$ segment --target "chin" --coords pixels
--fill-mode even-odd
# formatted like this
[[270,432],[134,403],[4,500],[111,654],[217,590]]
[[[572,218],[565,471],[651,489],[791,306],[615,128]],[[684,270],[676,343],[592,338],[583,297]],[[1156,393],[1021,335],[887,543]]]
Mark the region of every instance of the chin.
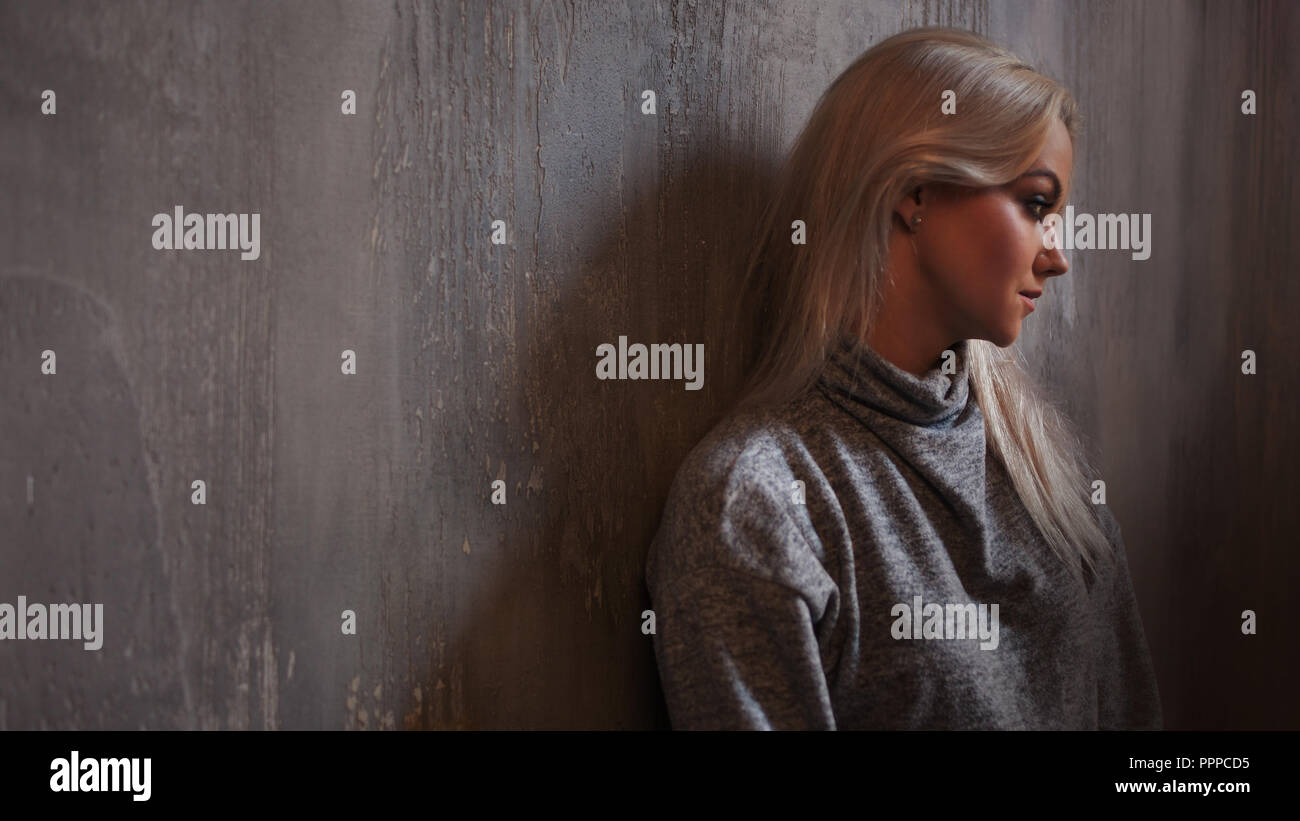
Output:
[[1006,329],[995,332],[981,338],[991,342],[1000,348],[1006,348],[1013,344],[1017,339],[1020,333],[1020,328],[1018,324],[1012,329]]

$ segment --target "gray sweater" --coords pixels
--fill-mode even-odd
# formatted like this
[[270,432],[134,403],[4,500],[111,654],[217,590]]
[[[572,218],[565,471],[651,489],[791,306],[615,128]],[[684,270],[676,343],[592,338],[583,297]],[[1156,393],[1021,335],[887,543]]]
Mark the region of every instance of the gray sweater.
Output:
[[1085,583],[1074,579],[1035,526],[999,460],[987,454],[982,414],[970,390],[966,341],[956,344],[957,374],[932,370],[921,379],[898,368],[861,343],[845,340],[834,352],[816,389],[779,409],[731,414],[694,447],[676,476],[647,561],[646,577],[655,613],[654,647],[673,728],[966,729],[1161,729],[1161,705],[1118,525],[1104,505],[1096,510],[1119,558]]

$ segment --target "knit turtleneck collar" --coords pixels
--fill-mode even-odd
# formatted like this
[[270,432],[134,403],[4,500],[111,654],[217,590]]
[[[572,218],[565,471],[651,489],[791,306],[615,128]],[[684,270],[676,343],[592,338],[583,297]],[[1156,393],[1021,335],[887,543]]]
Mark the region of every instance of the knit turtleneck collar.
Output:
[[970,392],[968,341],[962,340],[950,347],[955,355],[955,374],[946,374],[937,366],[920,377],[903,370],[885,359],[861,340],[845,334],[832,349],[820,381],[833,400],[871,426],[869,418],[879,414],[896,421],[923,427],[947,428],[956,423],[967,405]]
[[915,494],[927,485],[962,522],[962,527],[982,532],[986,522],[988,499],[986,491],[986,445],[982,413],[970,385],[969,339],[957,342],[951,348],[955,356],[955,374],[944,374],[939,366],[918,377],[888,362],[861,340],[841,339],[830,355],[817,386],[828,399],[855,420],[884,447],[886,456],[905,476],[918,475],[922,483],[912,485]]

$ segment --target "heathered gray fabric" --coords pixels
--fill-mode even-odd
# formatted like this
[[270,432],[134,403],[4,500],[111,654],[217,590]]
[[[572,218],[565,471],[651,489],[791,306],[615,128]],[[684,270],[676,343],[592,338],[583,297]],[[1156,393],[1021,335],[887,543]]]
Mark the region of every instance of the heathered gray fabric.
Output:
[[[921,379],[896,367],[861,343],[845,339],[835,351],[817,388],[781,409],[730,415],[697,444],[679,470],[647,560],[646,577],[656,616],[655,651],[673,728],[1159,729],[1163,722],[1157,686],[1131,583],[1118,523],[1103,505],[1097,509],[1120,559],[1084,584],[1074,579],[1037,530],[998,459],[986,454],[982,414],[970,390],[966,341],[955,345],[957,374],[934,369]],[[893,638],[895,604],[998,604],[998,647],[982,650],[979,638]],[[806,483],[806,505],[795,502],[794,481]]]

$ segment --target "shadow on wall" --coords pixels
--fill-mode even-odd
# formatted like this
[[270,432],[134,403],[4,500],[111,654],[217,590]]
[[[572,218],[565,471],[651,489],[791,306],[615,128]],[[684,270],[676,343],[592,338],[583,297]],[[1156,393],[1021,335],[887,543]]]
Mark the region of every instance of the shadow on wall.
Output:
[[[752,149],[738,146],[691,158],[660,187],[625,182],[625,190],[647,192],[621,212],[613,201],[602,211],[612,217],[592,233],[601,241],[584,255],[581,270],[560,276],[543,263],[533,276],[556,283],[554,302],[534,305],[522,359],[521,401],[538,426],[535,475],[543,477],[540,487],[524,487],[526,517],[512,518],[500,553],[510,557],[491,578],[491,588],[474,590],[467,630],[456,637],[449,658],[463,666],[465,691],[483,694],[463,713],[469,726],[500,728],[668,728],[651,636],[642,633],[642,612],[650,607],[643,566],[674,474],[690,448],[722,417],[735,399],[743,376],[744,345],[730,334],[735,319],[742,335],[751,331],[745,317],[735,316],[743,273],[773,181],[774,169],[751,157]],[[625,335],[631,343],[704,343],[703,387],[686,391],[685,380],[601,380],[596,377],[597,347]],[[577,236],[590,227],[558,226],[547,235]],[[558,222],[543,213],[543,225]],[[426,715],[425,727],[439,723]]]
[[[625,191],[645,191],[594,229],[542,214],[546,237],[595,236],[595,244],[563,254],[581,267],[576,271],[535,270],[512,402],[532,424],[533,467],[528,481],[508,484],[510,500],[499,544],[474,556],[486,584],[444,590],[458,627],[439,648],[399,630],[392,663],[410,670],[420,695],[399,706],[405,728],[667,728],[651,637],[642,633],[642,612],[650,607],[643,567],[671,481],[687,452],[730,407],[742,378],[744,347],[731,331],[749,332],[737,291],[771,184],[772,170],[737,148],[695,157],[660,186],[625,181]],[[141,419],[112,309],[87,292],[42,271],[10,270],[0,280],[0,365],[11,400],[0,404],[0,573],[0,602],[104,603],[104,648],[87,652],[79,642],[5,641],[0,646],[6,685],[0,693],[0,729],[56,728],[116,729],[193,727],[195,708],[186,698],[183,623],[210,628],[175,595],[200,569],[165,564],[162,514],[141,429]],[[686,380],[603,381],[596,378],[596,348],[623,335],[632,343],[704,344],[703,387],[686,391]],[[40,351],[55,350],[57,376],[42,375]]]
[[[182,678],[182,649],[171,584],[164,566],[155,491],[149,478],[137,404],[120,360],[116,325],[109,309],[88,293],[47,275],[25,273],[0,277],[0,367],[7,401],[0,402],[0,503],[0,602],[15,605],[20,595],[30,604],[103,604],[99,649],[89,650],[79,640],[16,640],[0,642],[4,686],[0,694],[0,729],[116,729],[171,728],[188,725]],[[52,376],[41,372],[46,349],[54,352]]]

